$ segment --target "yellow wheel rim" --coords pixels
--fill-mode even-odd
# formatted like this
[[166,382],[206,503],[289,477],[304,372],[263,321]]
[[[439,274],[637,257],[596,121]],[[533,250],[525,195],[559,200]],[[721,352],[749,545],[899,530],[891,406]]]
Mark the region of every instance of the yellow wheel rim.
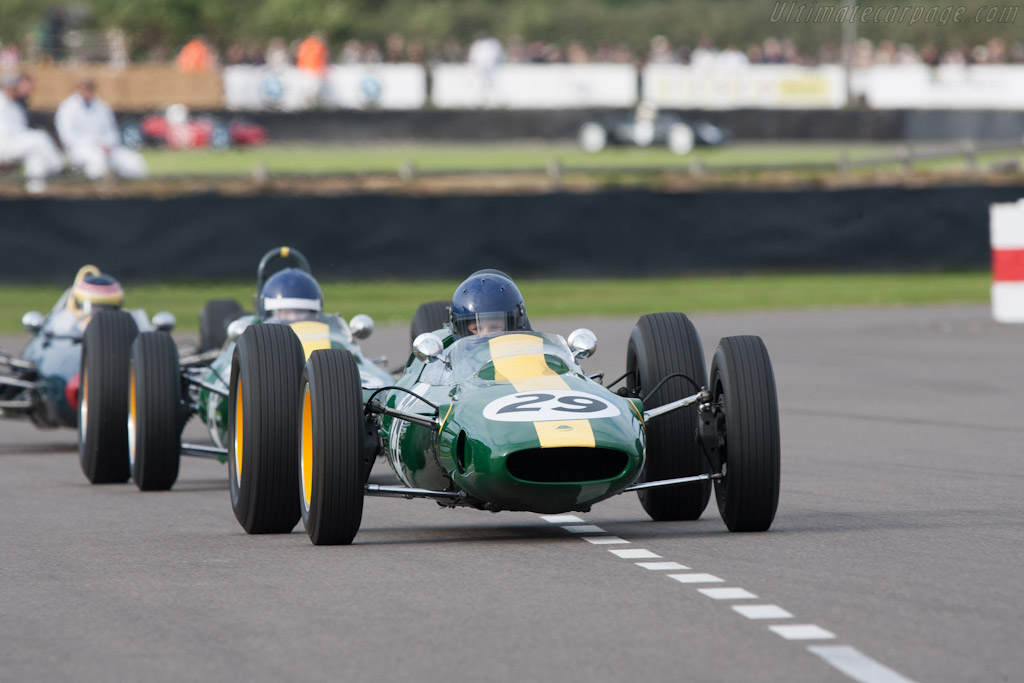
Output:
[[134,366],[132,364],[130,371],[129,405],[127,431],[129,448],[129,455],[131,464],[134,465],[136,458],[136,427],[137,423],[136,412],[136,376]]
[[312,418],[310,390],[308,383],[304,389],[303,408],[303,413],[301,425],[301,445],[302,449],[301,458],[301,478],[303,490],[303,498],[305,509],[309,510],[311,504],[313,455]]
[[243,459],[243,440],[244,418],[242,394],[242,383],[240,377],[236,386],[235,420],[234,431],[234,452],[236,483],[240,488],[241,485],[241,478]]

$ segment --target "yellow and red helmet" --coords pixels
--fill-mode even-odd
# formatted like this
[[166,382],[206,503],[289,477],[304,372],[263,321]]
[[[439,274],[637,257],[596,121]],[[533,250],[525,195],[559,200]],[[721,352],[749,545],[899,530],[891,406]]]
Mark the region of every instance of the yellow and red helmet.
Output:
[[97,267],[89,265],[81,268],[72,287],[68,303],[70,309],[85,315],[89,315],[102,308],[120,309],[124,302],[124,291],[120,283],[114,277],[102,273]]

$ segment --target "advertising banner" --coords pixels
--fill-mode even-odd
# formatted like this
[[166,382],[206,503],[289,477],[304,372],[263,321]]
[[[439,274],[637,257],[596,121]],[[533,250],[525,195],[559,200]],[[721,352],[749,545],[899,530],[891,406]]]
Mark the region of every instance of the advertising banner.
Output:
[[274,69],[268,67],[239,65],[226,67],[223,72],[225,107],[232,110],[253,111],[299,111],[318,108],[333,109],[386,109],[393,110],[422,108],[427,102],[426,70],[420,64],[359,64],[359,65],[331,65],[323,76],[294,68]]
[[503,64],[489,69],[467,64],[441,64],[432,69],[432,102],[438,108],[478,108],[547,109],[589,107],[630,107],[636,105],[638,90],[637,69],[631,64]]

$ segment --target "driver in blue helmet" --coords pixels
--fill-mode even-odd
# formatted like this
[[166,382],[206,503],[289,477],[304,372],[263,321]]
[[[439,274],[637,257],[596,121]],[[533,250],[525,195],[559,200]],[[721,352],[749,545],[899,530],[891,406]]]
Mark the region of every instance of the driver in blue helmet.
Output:
[[476,272],[458,286],[452,298],[450,313],[451,328],[455,337],[460,338],[472,335],[489,335],[508,331],[529,330],[529,325],[523,298],[514,282],[506,275],[498,271],[489,270]]
[[322,294],[318,283],[309,273],[295,268],[288,268],[275,273],[267,279],[259,296],[259,314],[264,321],[286,323],[318,318],[322,311]]

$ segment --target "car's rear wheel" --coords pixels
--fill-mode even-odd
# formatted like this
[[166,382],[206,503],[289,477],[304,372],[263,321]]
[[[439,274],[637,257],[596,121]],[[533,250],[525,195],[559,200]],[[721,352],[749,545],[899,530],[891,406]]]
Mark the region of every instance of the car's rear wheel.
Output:
[[200,328],[200,352],[221,348],[227,338],[227,328],[230,323],[245,313],[239,303],[232,299],[214,299],[206,302],[201,310],[199,322]]
[[420,305],[413,318],[410,329],[410,341],[415,340],[421,333],[438,331],[449,321],[448,309],[449,303],[445,301],[434,301]]
[[730,531],[765,531],[771,526],[777,509],[780,484],[780,443],[777,395],[772,365],[764,342],[758,336],[735,336],[722,338],[712,361],[710,388],[722,442],[721,454],[725,476],[714,483],[719,512]]
[[692,127],[684,123],[675,123],[670,126],[667,135],[667,145],[670,151],[678,155],[685,155],[692,151],[696,142],[696,136]]
[[[683,313],[659,313],[642,316],[632,331],[627,348],[627,389],[643,398],[644,409],[648,410],[695,393],[707,382],[706,366],[699,336],[691,321]],[[708,472],[708,466],[696,438],[698,419],[696,407],[689,407],[666,413],[651,419],[646,425],[646,459],[642,480],[653,481],[694,476]],[[641,489],[638,493],[641,504],[652,519],[659,521],[698,519],[708,504],[711,486],[708,481],[661,488]]]
[[303,387],[300,394],[301,416],[299,435],[299,500],[303,523],[312,542],[317,545],[350,544],[359,529],[363,507],[364,488],[368,467],[364,451],[364,428],[359,371],[352,354],[347,351],[334,349],[313,351],[303,375]]
[[233,357],[229,394],[228,446],[229,482],[232,507],[240,524],[250,534],[290,532],[298,521],[300,513],[295,494],[298,484],[295,463],[298,457],[299,390],[304,360],[303,348],[292,329],[284,325],[262,324],[248,327],[238,340]]
[[127,433],[129,374],[131,346],[138,333],[137,325],[131,315],[123,311],[101,311],[93,316],[83,336],[78,428],[80,465],[87,479],[93,484],[126,482],[130,475]]
[[171,336],[165,332],[142,332],[132,346],[132,361],[130,370],[128,430],[129,453],[132,478],[140,490],[166,490],[172,487],[178,475],[180,462],[180,434],[182,425],[181,382],[177,349]]
[[590,153],[597,153],[604,149],[607,144],[607,132],[603,126],[596,122],[587,122],[582,125],[578,131],[577,138],[578,144],[583,151]]

